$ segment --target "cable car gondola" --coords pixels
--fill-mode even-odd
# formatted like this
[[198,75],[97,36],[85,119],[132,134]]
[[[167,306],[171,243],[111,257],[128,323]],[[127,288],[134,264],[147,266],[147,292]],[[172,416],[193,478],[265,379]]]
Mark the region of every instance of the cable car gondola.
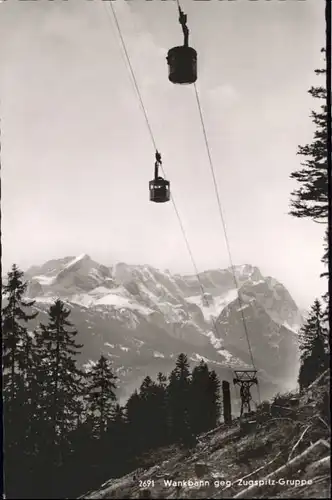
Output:
[[158,174],[159,165],[161,165],[161,155],[157,150],[156,154],[155,169],[155,175],[154,179],[149,182],[150,201],[158,203],[162,203],[170,201],[170,182],[166,180]]
[[184,38],[184,45],[171,48],[168,52],[167,59],[169,70],[169,80],[175,84],[193,84],[197,79],[197,51],[188,45],[189,34],[189,30],[186,24],[187,20],[187,16],[183,12],[179,5],[179,21],[182,27]]

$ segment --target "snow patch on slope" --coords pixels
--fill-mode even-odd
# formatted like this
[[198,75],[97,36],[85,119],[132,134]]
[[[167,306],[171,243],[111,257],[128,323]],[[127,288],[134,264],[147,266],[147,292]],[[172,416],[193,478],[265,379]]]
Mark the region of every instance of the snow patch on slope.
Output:
[[212,331],[209,331],[209,332],[205,334],[209,339],[211,343],[216,350],[220,349],[223,343],[224,342],[220,339],[218,339]]
[[87,254],[83,253],[76,257],[64,266],[64,269],[68,269],[77,263],[82,260],[86,257],[87,257]]
[[77,304],[86,308],[89,308],[94,305],[94,299],[87,294],[79,294],[72,296],[70,300],[72,303]]
[[242,311],[250,306],[248,305],[250,304],[246,304],[237,309],[238,311]]
[[233,360],[233,356],[226,350],[222,349],[217,351],[218,353],[219,354],[225,358],[227,362],[231,362]]
[[40,285],[50,285],[54,283],[55,278],[53,275],[53,277],[42,275],[37,275],[39,276],[34,276],[32,279],[38,282],[39,282]]
[[154,312],[149,308],[141,305],[125,297],[120,296],[112,293],[105,296],[95,301],[95,305],[102,305],[111,306],[118,309],[129,309],[137,311],[146,316],[148,316]]
[[[96,296],[100,295],[101,296],[105,295],[110,293],[110,289],[103,286],[98,286],[89,292],[89,295]],[[112,289],[112,293],[116,294],[117,292],[118,294],[118,289]]]
[[238,289],[232,289],[222,296],[212,297],[212,304],[207,305],[205,300],[200,296],[195,296],[187,297],[186,300],[190,303],[194,304],[201,308],[203,315],[205,320],[209,322],[214,318],[218,317],[221,313],[225,307],[226,307],[238,297]]
[[[55,301],[59,299],[58,298],[57,296],[38,296],[33,299],[36,303],[54,304]],[[62,301],[65,302],[67,301]]]
[[129,348],[121,345],[119,345],[120,349],[126,352],[130,351],[129,350]]
[[126,309],[137,312],[145,316],[148,316],[153,313],[153,310],[140,304],[131,298],[130,295],[125,288],[121,286],[112,290],[110,294],[110,289],[100,286],[92,290],[91,292],[87,293],[76,294],[70,297],[70,302],[80,305],[87,308],[103,306],[109,306],[117,310]]
[[206,363],[210,363],[214,361],[212,361],[207,358],[203,356],[198,354],[199,353],[195,353],[194,355],[190,357],[190,361],[191,360],[195,362],[199,361],[198,362],[202,361]]
[[157,351],[154,351],[153,356],[156,358],[163,358],[165,357],[164,354],[161,353]]
[[[200,362],[202,361],[208,364],[213,364],[222,366],[226,367],[224,363],[209,359],[197,353],[194,353],[189,359],[192,361],[196,362]],[[234,358],[228,353],[229,357],[230,355],[233,362],[234,360]],[[235,360],[238,361],[240,360]]]
[[220,364],[225,365],[223,364],[230,365],[232,368],[245,369],[251,368],[248,365],[237,357],[233,356],[229,351],[225,350],[217,350],[218,354],[222,356],[225,360],[225,362]]
[[107,346],[113,348],[115,347],[114,344],[111,344],[107,342],[106,341],[105,346]]
[[282,324],[283,326],[289,330],[297,335],[298,335],[301,328],[301,326],[296,324],[293,324],[293,326],[289,326],[291,325],[287,322],[285,320]]

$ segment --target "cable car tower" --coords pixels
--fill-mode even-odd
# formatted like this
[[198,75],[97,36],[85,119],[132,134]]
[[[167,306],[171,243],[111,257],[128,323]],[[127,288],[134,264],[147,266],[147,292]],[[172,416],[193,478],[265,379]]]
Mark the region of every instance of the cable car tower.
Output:
[[155,172],[154,179],[149,182],[150,197],[150,201],[158,203],[162,203],[170,201],[170,182],[166,180],[160,176],[158,170],[162,163],[160,153],[156,150],[155,159],[156,159],[155,164]]
[[196,50],[189,46],[189,30],[186,24],[187,22],[187,15],[183,13],[178,2],[179,16],[179,21],[182,27],[184,38],[184,42],[183,46],[178,46],[171,48],[168,52],[167,59],[169,70],[169,80],[175,84],[193,84],[197,79],[197,54]]
[[246,414],[251,412],[250,403],[252,399],[250,389],[252,385],[258,385],[258,381],[256,375],[258,370],[235,370],[235,376],[236,376],[233,380],[234,385],[240,385],[241,408],[241,412],[240,416],[242,417],[245,409],[247,410]]

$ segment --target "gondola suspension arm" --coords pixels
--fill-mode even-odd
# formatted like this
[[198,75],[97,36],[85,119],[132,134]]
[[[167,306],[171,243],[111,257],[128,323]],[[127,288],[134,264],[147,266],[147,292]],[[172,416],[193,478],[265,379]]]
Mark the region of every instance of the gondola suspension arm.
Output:
[[155,180],[157,180],[159,175],[159,167],[161,164],[162,163],[161,158],[161,154],[157,151],[156,150],[155,159],[156,159],[155,164]]
[[189,29],[187,26],[187,16],[182,10],[178,2],[179,16],[179,23],[181,24],[184,36],[184,46],[187,47],[188,47],[189,43]]

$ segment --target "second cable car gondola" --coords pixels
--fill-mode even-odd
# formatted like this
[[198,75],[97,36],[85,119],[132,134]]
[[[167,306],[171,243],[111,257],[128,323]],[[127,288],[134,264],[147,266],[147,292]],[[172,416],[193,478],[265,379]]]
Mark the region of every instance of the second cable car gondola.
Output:
[[150,201],[158,203],[164,203],[170,201],[170,182],[166,180],[158,174],[159,165],[161,165],[161,156],[157,150],[156,154],[155,169],[155,174],[154,179],[149,182]]
[[196,50],[189,46],[189,30],[186,24],[187,20],[187,16],[182,11],[179,6],[179,21],[182,27],[184,38],[184,45],[180,46],[174,47],[168,51],[167,59],[169,71],[169,80],[175,84],[193,84],[197,79],[197,54]]

